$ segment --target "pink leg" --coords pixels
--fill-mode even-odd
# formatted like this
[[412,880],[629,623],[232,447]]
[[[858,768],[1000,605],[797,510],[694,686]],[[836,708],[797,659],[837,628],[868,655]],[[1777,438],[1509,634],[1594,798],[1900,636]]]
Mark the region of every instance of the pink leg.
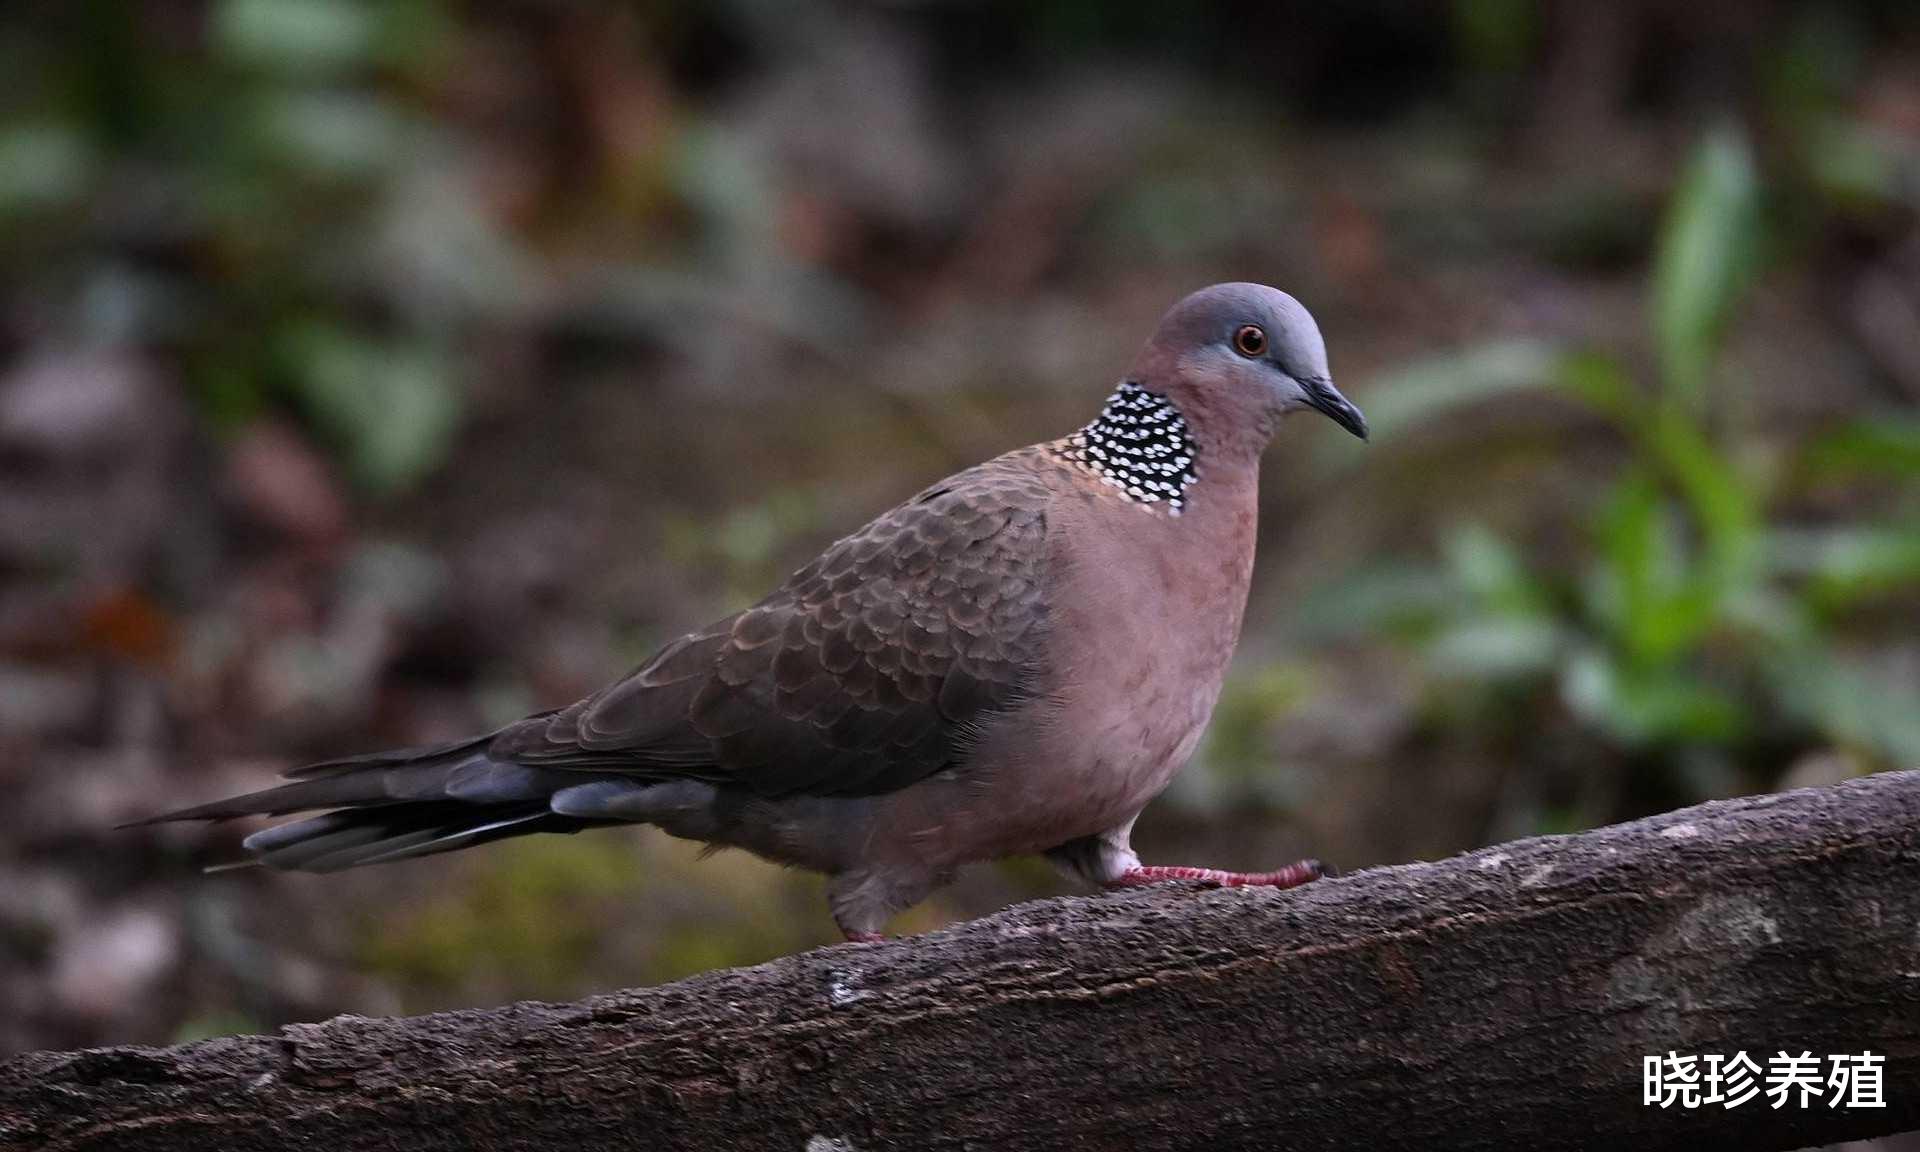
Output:
[[857,943],[874,943],[883,941],[885,937],[883,933],[875,931],[847,931],[843,929],[843,934],[848,942]]
[[1208,868],[1181,866],[1131,866],[1107,884],[1109,888],[1138,887],[1168,881],[1199,881],[1219,887],[1242,887],[1253,886],[1289,888],[1301,885],[1330,874],[1318,860],[1307,859],[1274,871],[1255,873],[1241,873]]

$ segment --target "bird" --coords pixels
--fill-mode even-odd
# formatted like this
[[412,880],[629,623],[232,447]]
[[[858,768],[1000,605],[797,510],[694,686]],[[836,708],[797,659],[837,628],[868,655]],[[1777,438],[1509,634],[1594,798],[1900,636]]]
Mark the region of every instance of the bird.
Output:
[[1118,888],[1187,880],[1214,886],[1295,887],[1330,872],[1314,859],[1259,873],[1143,863],[1129,844],[1136,818],[1194,754],[1221,689],[1240,630],[1254,564],[1260,458],[1284,416],[1313,409],[1364,441],[1368,422],[1331,382],[1323,338],[1308,310],[1289,294],[1257,283],[1222,283],[1193,292],[1169,309],[1091,422],[1066,436],[1014,450],[941,480],[834,543],[754,605],[673,640],[624,677],[579,701],[464,740],[347,757],[295,769],[276,787],[158,815],[140,824],[315,813],[246,835],[241,863],[320,873],[441,853],[516,836],[632,824],[826,874],[829,911],[848,941],[877,941],[887,921],[949,882],[965,864],[1036,854],[1089,885]]

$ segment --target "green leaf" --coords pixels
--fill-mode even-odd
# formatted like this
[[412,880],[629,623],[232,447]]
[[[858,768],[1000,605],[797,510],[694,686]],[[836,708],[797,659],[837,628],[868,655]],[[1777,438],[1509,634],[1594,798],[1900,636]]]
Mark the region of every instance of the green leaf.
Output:
[[1607,626],[1610,639],[1634,668],[1642,670],[1678,660],[1718,625],[1736,585],[1716,578],[1711,562],[1702,563],[1686,540],[1677,506],[1664,495],[1650,473],[1641,471],[1629,474],[1616,489],[1597,522],[1602,557],[1590,590],[1595,616]]
[[1563,356],[1558,365],[1558,385],[1593,410],[1627,431],[1637,430],[1647,402],[1618,360],[1595,352],[1580,352]]
[[377,98],[358,93],[319,91],[295,91],[263,94],[254,102],[252,124],[259,145],[286,164],[318,175],[348,178],[378,175],[402,156],[410,138],[409,124],[393,107]]
[[[1370,446],[1376,447],[1423,428],[1459,410],[1531,392],[1557,392],[1572,398],[1629,432],[1640,432],[1646,424],[1648,403],[1617,360],[1593,352],[1572,352],[1546,342],[1520,340],[1484,344],[1458,353],[1419,360],[1376,378],[1363,395],[1371,429]],[[1323,437],[1322,461],[1352,462],[1361,459],[1360,446]]]
[[1633,670],[1616,663],[1603,652],[1588,649],[1567,662],[1562,671],[1562,695],[1571,710],[1622,743],[1630,745],[1665,743],[1724,743],[1742,735],[1747,719],[1736,701],[1719,688],[1679,668]]
[[1899,205],[1904,183],[1903,140],[1868,123],[1841,116],[1827,117],[1804,135],[1805,166],[1815,186],[1831,201],[1843,209],[1864,210],[1890,208]]
[[1640,660],[1652,659],[1655,603],[1663,590],[1658,569],[1662,567],[1661,497],[1656,483],[1643,471],[1630,474],[1617,485],[1596,521],[1600,563],[1590,595],[1596,618],[1606,624],[1618,645]]
[[1725,129],[1710,134],[1695,151],[1668,211],[1657,256],[1653,282],[1654,334],[1667,393],[1689,407],[1699,403],[1722,331],[1751,274],[1759,246],[1760,222],[1758,184],[1746,142],[1737,131]]
[[393,493],[412,486],[445,461],[459,415],[460,399],[441,356],[422,346],[385,346],[333,326],[313,322],[295,329],[283,342],[293,384],[317,423],[341,449],[355,480],[377,493]]
[[1501,616],[1467,621],[1445,629],[1427,646],[1426,657],[1435,671],[1487,679],[1520,679],[1536,677],[1551,671],[1560,652],[1561,632],[1550,619]]
[[1528,569],[1524,557],[1514,545],[1481,524],[1467,525],[1449,534],[1443,545],[1451,571],[1460,588],[1472,596],[1485,608],[1512,615],[1536,615],[1545,612],[1547,593]]
[[1915,709],[1911,690],[1891,686],[1861,667],[1842,661],[1825,648],[1817,645],[1783,651],[1768,667],[1777,693],[1788,709],[1836,741],[1869,749],[1896,766],[1907,767],[1920,763],[1920,709]]
[[1877,595],[1920,589],[1920,524],[1904,527],[1853,526],[1816,530],[1778,530],[1767,537],[1768,566],[1778,574],[1808,580],[1810,596],[1819,608],[1835,610]]
[[1750,582],[1757,573],[1760,522],[1757,501],[1727,458],[1712,444],[1701,427],[1673,403],[1661,403],[1645,429],[1648,446],[1679,489],[1706,540],[1707,565],[1700,578],[1715,586],[1701,591],[1716,596],[1728,594],[1735,586]]
[[85,136],[64,124],[52,123],[22,124],[0,129],[0,219],[74,200],[85,191],[96,166],[96,158]]
[[1855,422],[1819,438],[1806,451],[1806,464],[1816,475],[1848,477],[1862,475],[1880,475],[1896,477],[1920,476],[1920,417],[1887,414]]
[[1487,344],[1455,355],[1427,358],[1376,379],[1365,393],[1371,443],[1378,445],[1422,427],[1446,413],[1516,393],[1552,388],[1560,382],[1561,351],[1551,345],[1529,340]]
[[1288,624],[1305,640],[1317,642],[1337,641],[1365,635],[1385,633],[1409,634],[1430,629],[1434,621],[1461,608],[1461,599],[1444,573],[1424,564],[1384,562],[1365,565],[1314,587],[1289,615]]
[[286,72],[329,75],[365,63],[374,56],[378,42],[378,23],[368,5],[354,0],[225,0],[214,11],[211,23],[214,43],[230,58]]

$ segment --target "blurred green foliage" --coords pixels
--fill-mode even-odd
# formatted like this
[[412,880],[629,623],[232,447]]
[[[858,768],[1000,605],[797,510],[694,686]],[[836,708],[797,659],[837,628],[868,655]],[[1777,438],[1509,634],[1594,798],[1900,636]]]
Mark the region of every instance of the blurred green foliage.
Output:
[[[354,954],[357,964],[431,1000],[460,989],[487,985],[507,995],[563,995],[587,990],[610,965],[648,983],[668,981],[718,967],[757,962],[833,939],[831,926],[814,914],[823,899],[821,878],[782,869],[736,851],[709,856],[699,847],[647,829],[511,840],[464,861],[466,880],[424,907],[378,911],[362,922]],[[609,948],[632,947],[639,954],[608,957]]]
[[679,565],[718,573],[723,603],[736,610],[754,602],[785,575],[780,564],[793,552],[794,540],[820,533],[827,509],[816,493],[805,489],[779,488],[764,499],[733,509],[716,523],[683,515],[669,516],[663,525],[662,546],[666,556]]
[[397,924],[379,921],[361,942],[359,961],[368,967],[424,987],[444,988],[477,978],[508,978],[546,987],[566,987],[580,978],[596,948],[602,929],[590,911],[609,897],[639,897],[647,880],[631,838],[612,836],[563,838],[541,837],[509,842],[480,868],[473,884],[457,899],[432,904]]
[[[37,283],[44,299],[80,302],[63,323],[69,341],[100,345],[136,342],[170,348],[210,424],[230,429],[274,408],[310,421],[366,493],[379,495],[406,490],[444,461],[463,403],[445,352],[471,316],[488,268],[450,233],[480,218],[436,192],[434,166],[446,158],[446,130],[411,95],[441,70],[446,15],[436,0],[217,0],[206,11],[204,57],[141,41],[137,32],[160,19],[135,3],[104,0],[74,7],[62,29],[92,51],[34,56],[14,72],[0,125],[0,251],[11,277]],[[403,245],[419,221],[438,222],[420,234],[441,243],[445,283],[426,282]],[[73,255],[128,238],[178,258],[74,263]],[[488,233],[480,247],[495,254],[513,248],[504,234]]]
[[1747,285],[1761,239],[1757,178],[1743,138],[1731,129],[1712,132],[1700,146],[1682,176],[1657,251],[1652,287],[1653,326],[1661,365],[1661,392],[1664,402],[1697,408],[1704,400],[1707,377],[1730,314]]
[[[1768,469],[1745,461],[1710,400],[1719,350],[1765,242],[1760,187],[1747,146],[1736,132],[1722,128],[1703,139],[1669,206],[1654,267],[1650,317],[1659,370],[1644,387],[1624,361],[1604,352],[1502,344],[1415,366],[1379,384],[1368,398],[1378,443],[1389,444],[1456,407],[1537,391],[1560,395],[1600,418],[1621,440],[1618,463],[1585,517],[1575,556],[1552,567],[1533,558],[1526,547],[1469,517],[1446,534],[1438,567],[1376,568],[1335,598],[1344,629],[1391,629],[1419,646],[1433,675],[1520,689],[1553,688],[1565,709],[1605,738],[1629,749],[1838,745],[1880,765],[1920,763],[1920,713],[1845,653],[1855,647],[1844,624],[1883,597],[1920,591],[1920,508],[1913,503],[1920,466],[1913,421],[1853,423],[1791,445],[1794,467]],[[1828,482],[1895,481],[1884,517],[1819,528],[1797,526],[1778,509],[1790,507],[1794,483],[1815,475]]]
[[291,393],[309,408],[314,422],[339,447],[351,475],[373,492],[389,492],[407,488],[427,474],[449,452],[459,412],[459,394],[449,377],[444,356],[420,340],[385,346],[333,325],[314,323],[291,327],[285,335],[283,357]]
[[251,1034],[261,1031],[260,1022],[242,1012],[215,1012],[192,1017],[183,1022],[168,1040],[173,1044],[183,1044],[219,1037]]
[[1273,770],[1270,742],[1271,733],[1288,719],[1312,692],[1312,671],[1302,664],[1278,662],[1236,672],[1224,685],[1196,760],[1203,770],[1186,774],[1175,783],[1174,800],[1196,808],[1217,810],[1226,803],[1255,803],[1269,810],[1286,810],[1302,798],[1294,793],[1299,782]]

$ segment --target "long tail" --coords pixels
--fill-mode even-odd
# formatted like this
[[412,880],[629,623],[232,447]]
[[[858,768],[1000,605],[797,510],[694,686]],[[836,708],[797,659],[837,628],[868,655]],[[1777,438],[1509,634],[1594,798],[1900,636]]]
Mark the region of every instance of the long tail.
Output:
[[500,839],[538,832],[570,833],[610,821],[557,813],[550,804],[555,793],[594,779],[588,774],[541,769],[492,759],[486,753],[491,736],[451,744],[400,750],[313,765],[295,771],[293,783],[160,815],[136,824],[191,820],[222,820],[251,815],[278,815],[326,809],[323,814],[275,826],[250,835],[242,843],[254,862],[281,869],[326,872],[462,849]]

